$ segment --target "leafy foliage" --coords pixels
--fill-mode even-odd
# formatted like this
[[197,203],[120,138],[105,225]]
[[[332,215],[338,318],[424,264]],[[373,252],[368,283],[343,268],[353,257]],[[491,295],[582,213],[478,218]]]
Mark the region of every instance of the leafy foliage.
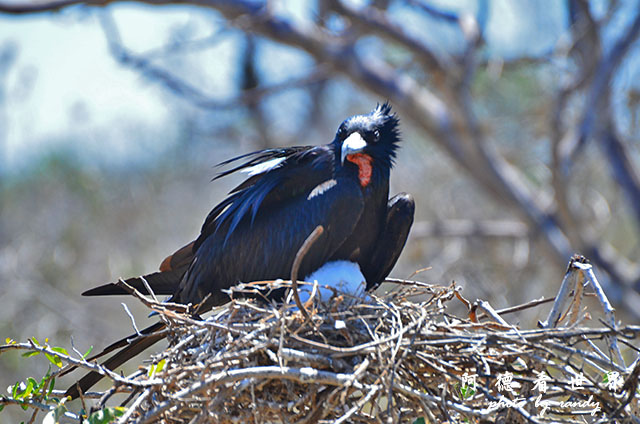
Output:
[[[21,344],[10,338],[6,338],[4,348],[16,347],[25,348],[25,352],[21,354],[21,358],[31,358],[43,354],[50,364],[47,372],[39,379],[28,377],[22,381],[18,381],[8,388],[9,396],[0,396],[0,413],[6,404],[18,404],[25,412],[30,408],[49,411],[43,420],[43,424],[53,424],[58,422],[61,417],[69,412],[65,404],[67,398],[57,396],[54,392],[57,373],[64,367],[64,360],[70,356],[65,348],[57,346],[50,346],[48,338],[42,344],[33,336],[27,344]],[[111,422],[123,413],[116,408],[110,408],[110,410],[100,414],[101,411],[93,414],[83,422],[92,423],[106,423]],[[82,356],[83,360],[88,356],[92,349],[90,349]],[[51,364],[55,366],[56,372],[52,372]]]

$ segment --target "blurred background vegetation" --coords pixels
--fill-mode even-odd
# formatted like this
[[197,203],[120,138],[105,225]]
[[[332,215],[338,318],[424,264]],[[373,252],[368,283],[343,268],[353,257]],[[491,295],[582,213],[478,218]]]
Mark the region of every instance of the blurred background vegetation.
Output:
[[[233,156],[266,147],[328,143],[344,117],[369,111],[378,102],[389,100],[402,119],[403,145],[392,175],[392,192],[407,191],[416,196],[416,223],[393,277],[405,278],[426,267],[415,279],[432,283],[462,285],[467,299],[484,298],[498,309],[556,293],[571,253],[583,253],[592,260],[620,319],[636,324],[639,316],[640,259],[640,193],[638,136],[640,7],[637,1],[558,1],[424,0],[234,1],[132,2],[106,1],[101,8],[82,1],[0,1],[0,337],[49,339],[56,345],[99,348],[132,330],[118,299],[83,299],[78,293],[102,283],[155,270],[163,258],[196,236],[207,213],[239,179],[232,177],[210,184],[217,171],[212,165]],[[0,365],[1,385],[46,372],[46,364],[34,362],[30,369],[17,356],[3,355]],[[148,320],[134,300],[126,300],[141,327]],[[539,315],[525,312],[517,319],[532,327]]]

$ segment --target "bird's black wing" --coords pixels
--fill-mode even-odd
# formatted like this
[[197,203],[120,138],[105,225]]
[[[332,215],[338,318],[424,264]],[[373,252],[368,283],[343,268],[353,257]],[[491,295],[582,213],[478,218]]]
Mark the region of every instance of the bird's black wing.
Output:
[[[229,192],[229,196],[215,206],[208,215],[202,227],[201,234],[195,242],[192,250],[196,251],[204,240],[216,231],[232,215],[229,232],[233,231],[239,220],[243,218],[248,208],[253,208],[254,215],[265,196],[274,188],[289,176],[296,174],[296,168],[300,163],[319,158],[321,159],[326,155],[326,151],[320,147],[306,146],[296,146],[287,148],[267,149],[242,155],[220,163],[216,166],[223,166],[243,160],[243,162],[229,170],[219,173],[213,180],[218,179],[237,172],[248,172],[250,177]],[[328,166],[326,171],[330,171]]]
[[[267,149],[241,155],[220,163],[216,166],[224,166],[241,161],[243,161],[230,169],[219,173],[213,181],[231,174],[244,171],[249,172],[249,178],[232,190],[227,198],[215,207],[208,215],[202,228],[201,236],[195,241],[183,247],[165,259],[160,266],[160,271],[138,277],[134,277],[124,280],[127,284],[143,293],[147,293],[146,286],[142,280],[143,277],[156,295],[170,295],[175,293],[183,277],[194,257],[195,252],[202,241],[214,231],[218,223],[216,219],[224,209],[238,199],[246,200],[246,192],[244,199],[238,193],[256,184],[271,168],[263,165],[268,162],[274,160],[292,158],[290,163],[295,163],[304,152],[312,150],[314,146],[293,146],[295,147]],[[85,296],[125,295],[130,293],[119,285],[114,283],[109,283],[88,290],[82,293]]]
[[203,226],[201,234],[194,244],[194,259],[173,300],[185,303],[197,303],[210,294],[209,306],[225,302],[228,298],[221,291],[241,281],[245,282],[289,277],[294,257],[308,235],[320,224],[325,228],[324,234],[306,255],[301,266],[300,275],[305,276],[325,263],[352,232],[361,214],[364,205],[361,190],[356,180],[342,176],[335,168],[335,153],[329,145],[295,150],[275,166],[251,177],[235,189],[212,212]]
[[285,158],[291,157],[299,153],[313,149],[313,146],[295,146],[291,147],[266,149],[241,155],[222,162],[216,165],[218,167],[225,166],[244,159],[242,163],[228,170],[219,173],[214,177],[212,181],[216,180],[239,171],[247,170],[247,169],[274,159]]

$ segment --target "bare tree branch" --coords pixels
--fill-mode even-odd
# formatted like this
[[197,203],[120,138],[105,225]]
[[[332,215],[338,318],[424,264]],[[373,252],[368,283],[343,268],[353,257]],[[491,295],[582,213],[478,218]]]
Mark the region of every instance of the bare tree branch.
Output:
[[[121,2],[123,0],[54,0],[50,1],[46,1],[23,3],[14,3],[0,2],[0,13],[13,14],[30,14],[51,12],[55,12],[76,5],[98,6],[103,7],[113,3]],[[236,1],[232,0],[135,0],[139,3],[143,3],[156,6],[170,4],[188,4],[198,6],[223,9],[230,13],[247,10],[251,13],[257,13],[262,9],[264,5],[253,3],[243,0]],[[235,3],[243,3],[240,5]],[[241,6],[240,10],[237,6]]]
[[[618,253],[610,246],[604,246],[600,240],[595,240],[584,230],[585,224],[580,221],[580,214],[573,211],[568,202],[568,180],[573,161],[588,139],[592,134],[599,138],[614,177],[627,195],[627,199],[638,220],[640,221],[640,177],[632,162],[625,146],[616,134],[608,88],[616,70],[633,43],[640,34],[640,13],[632,22],[627,32],[622,35],[608,54],[598,60],[601,47],[594,47],[594,42],[599,44],[598,31],[595,22],[589,13],[589,6],[583,2],[574,1],[574,15],[583,15],[582,21],[573,24],[590,35],[590,41],[573,50],[581,53],[581,60],[595,62],[591,65],[584,66],[578,78],[565,84],[557,99],[551,122],[552,136],[554,142],[552,171],[554,175],[552,179],[556,203],[563,228],[574,246],[579,246],[615,280],[630,288],[640,280],[640,271],[631,269],[623,264]],[[581,118],[577,126],[570,126],[563,135],[561,119],[567,116],[565,108],[571,96],[587,82],[591,82]],[[628,298],[604,279],[602,284],[619,294],[614,297],[617,302]]]
[[[10,14],[30,14],[46,12],[58,11],[67,7],[79,4],[86,4],[87,2],[72,0],[55,0],[53,1],[30,3],[6,3],[4,2],[0,3],[0,12]],[[98,6],[98,1],[94,3]]]
[[637,222],[640,222],[640,175],[631,158],[631,155],[626,146],[620,139],[611,121],[601,132],[600,140],[603,148],[609,160],[610,167],[614,177],[627,195],[626,199],[636,216]]
[[256,103],[264,97],[283,91],[307,86],[328,78],[327,68],[318,66],[315,71],[308,75],[268,86],[248,89],[235,98],[227,99],[216,99],[172,73],[154,64],[148,55],[137,55],[129,51],[122,43],[118,28],[110,14],[105,13],[100,15],[100,21],[104,30],[111,51],[114,57],[122,64],[137,70],[151,80],[158,81],[175,94],[184,98],[196,106],[205,109],[227,109]]
[[438,56],[432,51],[420,40],[407,34],[402,27],[391,22],[386,13],[374,7],[366,7],[356,8],[339,0],[332,0],[331,5],[336,12],[345,16],[350,19],[359,26],[359,33],[377,33],[398,43],[411,51],[429,71],[438,74],[456,71],[449,58]]
[[453,23],[457,23],[459,19],[458,15],[452,12],[448,11],[444,11],[433,6],[420,0],[407,0],[408,3],[415,6],[419,9],[425,12],[436,19],[440,19],[446,22]]
[[157,57],[166,57],[173,54],[184,54],[187,52],[191,52],[208,49],[214,47],[219,43],[224,40],[226,36],[230,35],[232,29],[222,23],[221,26],[217,28],[209,35],[201,38],[186,40],[177,42],[173,42],[168,45],[146,51],[139,55],[149,59],[153,59]]
[[597,67],[588,95],[586,103],[587,107],[584,111],[580,124],[578,126],[579,131],[572,137],[566,139],[566,143],[561,149],[565,161],[568,161],[583,145],[596,128],[598,118],[602,112],[606,117],[610,115],[609,95],[606,91],[611,81],[618,66],[628,52],[631,46],[640,34],[640,13],[638,13],[630,26],[629,30],[616,42],[614,46],[608,54],[602,58]]

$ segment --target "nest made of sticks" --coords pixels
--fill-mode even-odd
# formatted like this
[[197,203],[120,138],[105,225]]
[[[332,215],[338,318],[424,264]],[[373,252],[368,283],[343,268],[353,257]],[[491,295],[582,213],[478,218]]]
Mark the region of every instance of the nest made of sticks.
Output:
[[[166,305],[146,300],[169,323],[169,347],[152,358],[152,364],[129,378],[119,379],[114,390],[133,390],[132,402],[121,422],[219,423],[408,422],[605,422],[612,419],[632,422],[638,411],[637,382],[640,371],[637,360],[629,366],[612,351],[604,354],[613,339],[628,344],[639,339],[640,327],[610,328],[587,328],[574,321],[572,327],[520,329],[508,324],[486,302],[466,303],[455,284],[447,287],[404,282],[386,295],[356,299],[338,293],[329,303],[307,302],[308,318],[292,302],[280,304],[239,297],[260,288],[290,287],[290,282],[270,282],[239,286],[231,289],[232,301],[202,321],[169,309]],[[471,308],[468,316],[458,318],[447,313],[448,304],[461,301]],[[520,307],[537,307],[541,300]],[[106,395],[100,405],[109,403]]]

